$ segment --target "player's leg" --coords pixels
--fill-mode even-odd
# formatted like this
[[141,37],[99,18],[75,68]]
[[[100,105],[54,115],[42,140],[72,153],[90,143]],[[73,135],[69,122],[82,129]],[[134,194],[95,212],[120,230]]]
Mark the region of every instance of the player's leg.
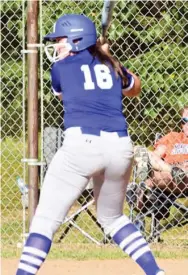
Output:
[[[178,195],[184,192],[185,192],[186,189],[188,184],[188,177],[186,177],[182,172],[183,176],[181,174],[180,177],[179,177],[175,175],[174,178],[176,177],[176,182],[173,178],[172,175],[168,172],[153,171],[152,176],[152,177],[146,180],[145,184],[151,188],[157,187],[158,188],[161,190],[165,191],[166,194],[171,194]],[[176,168],[175,166],[174,169]]]
[[89,176],[87,177],[92,170],[97,170],[96,166],[98,161],[98,155],[93,156],[93,162],[86,161],[86,155],[83,153],[90,151],[89,146],[83,149],[82,155],[80,155],[80,146],[75,147],[70,149],[65,141],[65,145],[57,152],[52,161],[47,172],[42,188],[39,204],[38,206],[30,228],[30,233],[23,250],[16,275],[30,275],[36,274],[38,270],[44,261],[50,249],[53,236],[56,231],[61,224],[67,213],[74,202],[81,194],[85,188],[88,182]]
[[[41,194],[40,201],[31,225],[30,232],[29,236],[24,247],[18,268],[17,275],[25,275],[36,274],[38,270],[44,261],[50,249],[52,241],[54,234],[62,222],[73,203],[79,197],[86,186],[88,181],[88,179],[84,177],[67,172],[62,172],[67,181],[62,180],[58,175],[51,174],[47,172]],[[69,180],[71,177],[71,183]]]
[[120,147],[114,149],[114,155],[112,155],[108,166],[105,172],[104,177],[104,182],[102,182],[102,178],[94,181],[94,193],[96,197],[97,215],[99,223],[101,224],[107,234],[111,236],[116,244],[134,260],[144,271],[148,275],[160,275],[164,274],[160,269],[157,264],[147,243],[140,233],[127,216],[123,215],[123,208],[125,196],[126,189],[130,176],[132,161],[132,147],[130,143],[125,138],[125,142],[126,150],[123,146],[121,152]]

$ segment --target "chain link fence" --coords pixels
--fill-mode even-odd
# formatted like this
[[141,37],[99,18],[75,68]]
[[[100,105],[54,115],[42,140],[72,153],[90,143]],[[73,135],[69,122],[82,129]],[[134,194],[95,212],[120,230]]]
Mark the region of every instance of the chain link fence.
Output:
[[2,89],[1,96],[1,142],[2,177],[1,180],[1,203],[2,223],[1,236],[3,245],[15,244],[23,239],[22,236],[25,230],[25,209],[22,208],[20,192],[16,184],[17,176],[24,180],[25,168],[21,162],[21,160],[25,155],[26,150],[25,135],[25,104],[24,100],[25,96],[23,76],[24,68],[24,62],[21,50],[25,47],[24,42],[25,38],[23,21],[24,13],[24,4],[20,1],[5,1],[1,3],[1,66]]
[[[174,188],[154,188],[147,184],[148,179],[152,179],[152,173],[151,168],[148,164],[148,155],[145,148],[152,152],[155,143],[159,136],[163,136],[171,131],[181,131],[180,117],[180,111],[184,105],[188,105],[187,80],[187,59],[188,55],[186,26],[188,5],[187,1],[117,1],[114,10],[112,23],[108,36],[113,54],[128,68],[140,76],[142,83],[142,93],[140,98],[123,99],[123,111],[127,118],[129,125],[129,132],[136,146],[140,146],[136,152],[135,163],[125,202],[124,212],[130,217],[150,241],[161,240],[170,245],[185,246],[188,242],[188,195],[185,188],[180,188],[178,192],[174,192]],[[27,1],[4,1],[1,6],[2,24],[2,95],[1,99],[2,115],[2,212],[2,240],[4,244],[14,244],[21,241],[23,233],[27,232],[27,208],[22,206],[21,194],[16,183],[16,177],[20,176],[27,184],[27,165],[20,161],[27,155],[27,83],[27,74],[25,60],[28,57],[20,52],[26,47],[25,38]],[[39,119],[40,159],[46,162],[46,166],[39,169],[39,179],[41,183],[47,167],[53,154],[62,143],[63,111],[61,103],[51,92],[49,71],[51,65],[44,54],[43,49],[39,49],[40,58],[39,63],[40,81],[39,94]],[[61,227],[56,235],[55,242],[70,243],[87,243],[91,241],[98,244],[109,242],[96,220],[92,192],[92,181],[77,203],[73,206],[69,215],[70,219]],[[41,43],[43,35],[51,31],[56,20],[61,14],[72,13],[85,14],[95,21],[99,35],[101,31],[101,13],[103,1],[44,1],[39,1],[39,39]],[[143,176],[143,169],[138,173],[140,167],[145,168]]]

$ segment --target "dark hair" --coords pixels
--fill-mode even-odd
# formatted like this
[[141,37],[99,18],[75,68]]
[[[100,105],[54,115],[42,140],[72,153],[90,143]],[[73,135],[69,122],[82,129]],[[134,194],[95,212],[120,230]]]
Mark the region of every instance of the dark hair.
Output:
[[115,72],[117,77],[120,76],[122,80],[123,84],[123,86],[127,86],[126,85],[128,81],[128,80],[126,76],[123,72],[121,66],[121,64],[113,57],[112,57],[110,53],[107,53],[103,51],[102,46],[100,42],[101,41],[96,41],[98,42],[94,45],[88,48],[88,50],[92,56],[98,58],[99,61],[103,64],[107,65],[107,66],[111,65]]

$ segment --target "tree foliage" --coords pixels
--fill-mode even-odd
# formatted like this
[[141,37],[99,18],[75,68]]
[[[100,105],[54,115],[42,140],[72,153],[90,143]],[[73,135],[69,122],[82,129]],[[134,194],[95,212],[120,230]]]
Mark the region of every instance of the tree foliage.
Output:
[[[127,67],[139,75],[142,82],[142,93],[140,99],[123,99],[124,110],[130,126],[130,132],[134,140],[150,143],[155,132],[165,132],[171,129],[177,129],[179,118],[178,113],[180,109],[185,104],[188,97],[187,68],[188,47],[187,46],[188,38],[187,34],[188,6],[188,2],[184,1],[117,1],[113,15],[113,19],[109,33],[109,40],[111,44],[111,50],[120,61]],[[4,126],[4,133],[13,134],[19,130],[22,118],[21,114],[22,104],[22,74],[23,70],[21,50],[23,46],[22,37],[23,29],[27,27],[22,25],[22,14],[23,2],[19,1],[8,1],[2,3],[1,7],[2,21],[2,56],[3,60],[2,69],[3,91],[2,100],[4,113],[3,118],[6,123]],[[39,37],[51,31],[54,22],[61,15],[67,13],[81,13],[85,14],[95,21],[99,34],[100,32],[101,12],[103,1],[42,1],[42,18],[39,18],[39,23],[42,19],[42,33],[39,33]],[[44,77],[45,111],[45,117],[50,123],[54,123],[49,114],[49,109],[57,111],[53,106],[58,103],[53,100],[49,94],[50,87],[49,70],[50,64],[44,59]]]

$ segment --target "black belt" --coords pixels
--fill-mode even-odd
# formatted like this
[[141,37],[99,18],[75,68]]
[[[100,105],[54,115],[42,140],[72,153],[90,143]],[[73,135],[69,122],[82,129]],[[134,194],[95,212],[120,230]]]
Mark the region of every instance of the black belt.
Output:
[[[82,133],[84,134],[88,134],[92,135],[101,136],[101,131],[103,131],[103,130],[91,128],[83,127],[80,128]],[[123,130],[125,131],[120,131],[110,132],[113,133],[118,133],[116,134],[120,137],[124,137],[128,136],[128,134],[127,130]]]

